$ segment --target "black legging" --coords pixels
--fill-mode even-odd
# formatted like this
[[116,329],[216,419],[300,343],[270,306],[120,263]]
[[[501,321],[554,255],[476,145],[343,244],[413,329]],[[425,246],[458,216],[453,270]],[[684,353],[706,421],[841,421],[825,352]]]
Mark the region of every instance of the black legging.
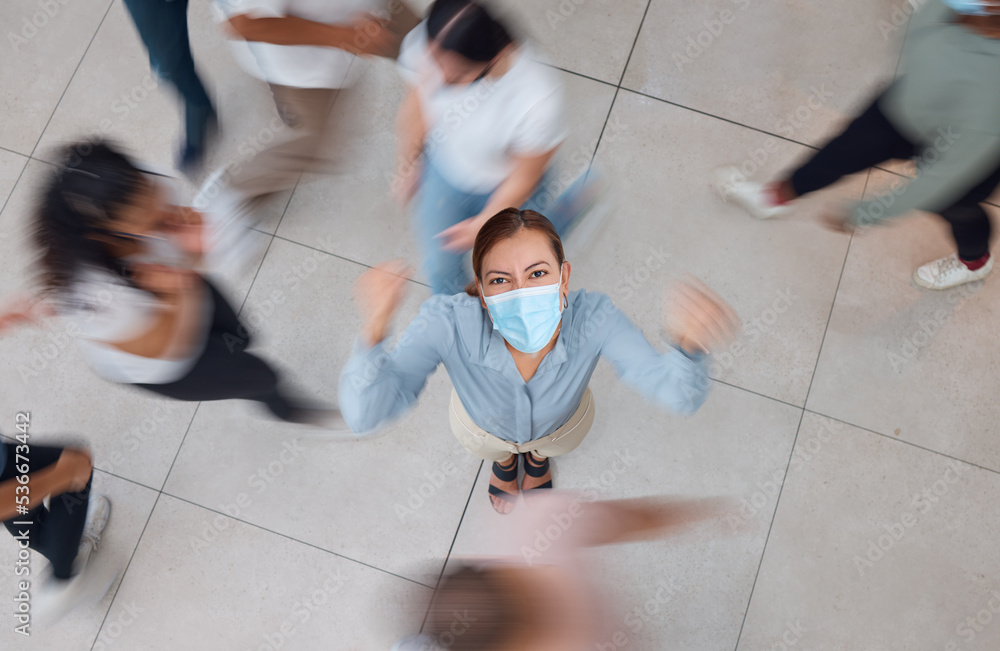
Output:
[[[50,561],[54,577],[65,580],[71,577],[73,564],[76,557],[86,522],[88,502],[93,475],[82,491],[50,497],[48,510],[42,504],[23,515],[18,515],[3,524],[13,536],[20,536],[22,532],[27,533],[30,549],[34,550]],[[63,452],[63,448],[36,445],[31,444],[27,456],[30,473],[35,473],[55,463]],[[12,480],[21,473],[16,473],[15,444],[1,444],[6,448],[7,459],[0,475],[0,482]],[[16,522],[30,522],[30,524],[13,524]]]
[[[891,159],[907,159],[919,155],[927,146],[911,142],[894,127],[878,106],[883,95],[879,95],[861,115],[848,125],[846,129],[820,149],[813,157],[792,174],[789,181],[798,196],[829,186],[844,176],[858,172]],[[980,204],[988,198],[1000,182],[1000,160],[997,168],[963,197],[939,213],[950,224],[960,257],[965,260],[977,260],[988,253],[991,228],[989,216]]]
[[292,420],[295,406],[280,390],[278,376],[268,363],[245,351],[251,342],[249,332],[240,322],[233,309],[210,281],[203,279],[211,295],[213,306],[212,324],[203,352],[189,372],[179,380],[164,384],[136,384],[135,386],[175,399],[187,401],[207,401],[231,399],[247,399],[261,402],[277,417],[284,420]]

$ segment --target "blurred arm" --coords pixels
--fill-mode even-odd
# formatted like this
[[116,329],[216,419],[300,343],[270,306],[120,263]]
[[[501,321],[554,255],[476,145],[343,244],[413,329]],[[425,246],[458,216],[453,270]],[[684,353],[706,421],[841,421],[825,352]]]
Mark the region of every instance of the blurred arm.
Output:
[[400,37],[373,19],[345,25],[323,23],[293,16],[255,18],[244,13],[228,19],[228,24],[234,32],[247,41],[289,46],[301,45],[338,48],[354,54],[394,55],[398,50]]
[[541,154],[514,156],[516,167],[509,177],[494,191],[480,215],[480,226],[497,213],[509,207],[520,208],[534,193],[557,149],[557,147]]
[[[0,483],[0,520],[4,521],[14,518],[18,515],[17,506],[19,496],[23,505],[31,509],[37,508],[45,497],[58,495],[75,490],[82,490],[89,478],[92,468],[89,454],[81,450],[65,449],[56,463],[28,474],[27,491],[17,489],[22,485],[15,477]],[[8,461],[13,465],[16,460],[15,452],[16,446],[10,445],[7,453],[14,457]],[[24,504],[23,495],[28,495],[30,501]]]

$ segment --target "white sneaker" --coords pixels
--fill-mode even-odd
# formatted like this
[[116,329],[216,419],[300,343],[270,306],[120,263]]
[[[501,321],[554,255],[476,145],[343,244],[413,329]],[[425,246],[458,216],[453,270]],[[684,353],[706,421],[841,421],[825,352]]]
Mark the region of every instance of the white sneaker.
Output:
[[106,526],[109,519],[111,507],[110,502],[105,496],[91,493],[88,502],[87,519],[82,536],[77,556],[74,562],[74,573],[80,572],[85,568],[91,553],[97,550],[101,539],[101,535]]
[[989,258],[985,265],[974,271],[970,270],[959,258],[957,254],[951,255],[922,265],[913,272],[913,279],[916,284],[927,289],[940,290],[947,289],[985,278],[991,272],[993,265],[993,257]]
[[239,273],[247,270],[257,251],[253,229],[258,225],[260,218],[256,200],[247,198],[228,186],[228,170],[224,167],[217,170],[207,178],[192,202],[193,207],[202,212],[206,223],[206,251],[203,264],[212,271]]
[[734,203],[742,207],[753,216],[759,219],[769,219],[786,214],[789,210],[788,205],[777,205],[772,203],[764,185],[747,181],[739,169],[734,166],[725,166],[716,169],[714,188],[721,198],[728,203]]

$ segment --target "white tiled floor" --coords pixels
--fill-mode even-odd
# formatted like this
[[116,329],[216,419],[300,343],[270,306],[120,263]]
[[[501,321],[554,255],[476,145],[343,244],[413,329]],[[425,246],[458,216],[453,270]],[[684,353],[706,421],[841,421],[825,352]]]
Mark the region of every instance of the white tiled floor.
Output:
[[[661,287],[691,272],[726,296],[748,324],[741,353],[716,358],[714,393],[700,413],[686,419],[662,415],[600,366],[592,382],[598,407],[594,431],[576,452],[555,462],[557,484],[567,488],[588,486],[625,450],[639,461],[599,489],[602,497],[728,495],[742,504],[738,525],[711,535],[602,549],[594,561],[615,581],[606,589],[624,613],[670,585],[673,595],[639,626],[623,625],[629,649],[722,651],[1000,649],[1000,624],[986,606],[1000,586],[1000,436],[1000,355],[996,342],[998,283],[932,296],[909,283],[912,267],[949,250],[945,229],[930,217],[917,217],[849,237],[825,232],[812,222],[825,202],[868,195],[891,181],[888,171],[857,175],[810,199],[790,218],[757,223],[710,194],[710,172],[717,165],[751,160],[768,145],[754,178],[764,179],[795,164],[847,120],[895,71],[902,32],[884,38],[880,27],[905,1],[496,0],[537,41],[567,85],[571,138],[559,156],[566,166],[589,155],[616,182],[617,210],[600,240],[574,266],[573,285],[607,293],[651,336],[659,329]],[[444,372],[433,376],[418,407],[380,438],[341,445],[295,438],[297,431],[265,420],[249,403],[176,404],[96,380],[56,324],[0,338],[0,388],[6,432],[16,410],[31,410],[38,443],[64,432],[89,440],[98,466],[96,484],[113,499],[114,513],[99,557],[123,573],[103,602],[25,640],[2,625],[3,649],[293,649],[374,650],[419,627],[424,604],[449,558],[489,551],[488,529],[501,523],[485,499],[486,472],[453,442],[444,413],[450,385]],[[338,175],[303,179],[296,191],[270,200],[260,238],[268,248],[255,273],[227,280],[226,290],[255,328],[259,349],[319,400],[330,400],[359,321],[351,299],[351,284],[368,265],[397,256],[418,263],[408,220],[387,196],[394,114],[403,90],[391,64],[371,61],[361,82],[339,100],[334,112],[344,126]],[[0,57],[0,242],[2,295],[25,283],[31,258],[23,237],[37,187],[58,145],[98,131],[123,143],[141,159],[167,166],[174,157],[179,120],[175,99],[164,85],[154,90],[145,53],[119,0],[75,0],[63,4],[34,31],[24,26],[40,9],[36,0],[0,3],[0,32],[18,34]],[[219,103],[224,133],[210,166],[229,160],[275,116],[266,87],[239,71],[212,21],[207,0],[191,0],[195,58]],[[12,591],[14,546],[0,539],[0,592]],[[417,277],[399,322],[413,316],[429,292]],[[427,498],[404,518],[397,508],[420,490]],[[443,483],[428,491],[427,476],[444,467]]]

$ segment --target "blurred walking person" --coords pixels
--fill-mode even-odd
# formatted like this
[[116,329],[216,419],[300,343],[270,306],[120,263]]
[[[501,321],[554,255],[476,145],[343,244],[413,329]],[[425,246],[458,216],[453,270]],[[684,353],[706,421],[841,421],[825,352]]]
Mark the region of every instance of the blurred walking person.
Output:
[[551,168],[552,159],[566,136],[563,90],[555,72],[538,60],[539,54],[531,44],[516,39],[508,28],[475,0],[436,0],[424,21],[407,35],[401,48],[398,67],[409,88],[399,112],[397,169],[393,189],[402,204],[413,200],[414,221],[433,293],[453,294],[461,292],[470,278],[465,259],[485,221],[507,207],[521,207],[544,213],[564,238],[581,223],[602,190],[600,184],[587,183],[585,174],[567,188],[560,187]]
[[[15,574],[18,578],[14,585],[24,580],[31,586],[29,591],[19,591],[31,597],[27,620],[15,620],[29,632],[32,622],[44,626],[54,624],[74,608],[96,602],[106,593],[115,577],[115,571],[108,568],[98,569],[91,561],[91,554],[98,549],[103,531],[109,519],[111,505],[106,497],[91,492],[93,469],[89,451],[76,446],[62,447],[29,443],[30,414],[19,413],[16,418],[19,433],[14,434],[15,443],[0,443],[0,519],[25,553],[30,548],[50,562],[49,574],[40,581],[31,574],[40,574],[25,562],[27,556],[20,554]],[[19,603],[15,597],[15,612]]]
[[748,182],[736,167],[719,170],[718,188],[723,197],[740,205],[761,220],[788,213],[795,198],[828,186],[845,176],[892,159],[916,159],[917,177],[904,186],[881,196],[823,216],[826,223],[836,230],[848,230],[857,225],[870,225],[917,210],[938,214],[950,225],[957,252],[917,267],[912,280],[925,289],[943,290],[985,278],[994,268],[989,246],[992,231],[990,219],[982,205],[1000,183],[1000,1],[931,0],[912,17],[901,59],[902,74],[851,124],[800,167],[776,182],[765,185]]
[[586,558],[587,548],[667,537],[689,531],[696,525],[718,517],[733,507],[722,499],[652,498],[595,502],[589,495],[555,491],[533,500],[531,508],[492,532],[489,540],[498,540],[505,553],[468,559],[459,559],[439,583],[426,614],[423,634],[410,636],[398,642],[391,651],[481,651],[581,651],[589,649],[619,648],[621,620],[612,616],[614,610]]
[[[244,399],[260,402],[278,419],[336,429],[342,426],[338,410],[317,408],[283,390],[278,374],[268,363],[247,351],[252,337],[218,287],[200,271],[213,228],[196,211],[175,204],[166,178],[142,169],[110,145],[102,142],[85,142],[70,146],[46,183],[34,223],[34,242],[40,254],[38,266],[41,295],[76,336],[85,358],[96,374],[113,382],[132,385],[171,398],[188,401]],[[19,306],[0,321],[11,325],[38,317],[41,311],[30,304]]]
[[[294,188],[303,171],[330,172],[336,155],[331,141],[335,125],[329,116],[338,97],[360,75],[359,55],[395,57],[404,30],[416,23],[416,17],[405,3],[395,0],[387,4],[386,0],[216,0],[225,18],[225,27],[233,38],[233,54],[248,73],[268,83],[282,124],[276,142],[216,171],[206,180],[194,205],[215,214],[218,223],[232,226],[225,247],[246,248],[240,237],[259,220],[256,211],[260,199],[273,193]],[[232,264],[238,265],[244,253],[237,250],[232,256]]]

